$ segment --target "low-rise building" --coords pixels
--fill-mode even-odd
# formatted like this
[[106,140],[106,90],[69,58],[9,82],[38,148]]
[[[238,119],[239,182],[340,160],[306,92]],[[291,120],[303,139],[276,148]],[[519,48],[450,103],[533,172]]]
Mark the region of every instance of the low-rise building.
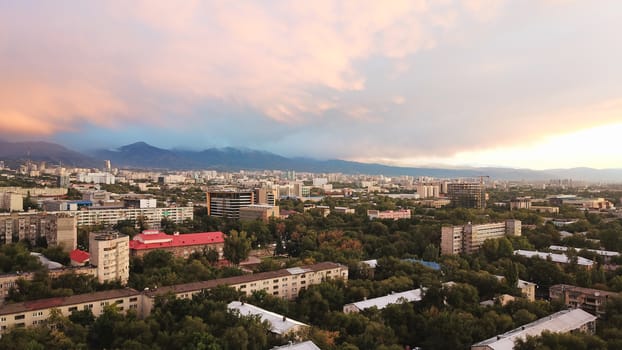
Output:
[[515,329],[472,345],[470,350],[512,350],[516,341],[519,339],[525,340],[528,336],[539,336],[542,332],[547,331],[555,333],[566,333],[574,331],[579,331],[591,333],[595,332],[596,322],[596,316],[593,315],[580,309],[575,309],[571,310],[564,310],[527,324]]
[[611,259],[612,258],[620,256],[620,253],[615,251],[611,251],[596,249],[576,248],[556,245],[552,245],[548,248],[553,251],[557,251],[566,252],[570,250],[580,251],[583,250],[593,253],[602,257],[607,261]]
[[344,313],[357,313],[369,308],[375,307],[380,310],[385,308],[389,305],[405,302],[412,302],[421,301],[423,296],[423,292],[421,288],[395,293],[384,296],[360,301],[344,305],[343,310]]
[[187,258],[195,252],[200,253],[212,249],[219,253],[219,258],[222,258],[224,246],[224,234],[221,232],[213,232],[191,233],[182,234],[176,233],[171,235],[155,230],[145,230],[140,234],[136,235],[129,243],[131,255],[140,257],[153,250],[163,250],[171,252],[175,257]]
[[566,305],[573,308],[579,308],[601,317],[605,314],[605,305],[610,298],[620,297],[620,293],[611,292],[597,289],[587,288],[564,284],[559,284],[549,287],[549,298],[561,301]]
[[240,208],[239,215],[239,220],[249,220],[251,221],[256,220],[260,220],[267,223],[271,219],[277,219],[280,217],[280,213],[279,206],[270,205],[264,204],[255,204]]
[[[541,252],[536,251],[520,250],[515,250],[513,254],[523,256],[527,258],[538,258],[544,260],[549,260],[555,263],[562,265],[570,264],[574,261],[565,254],[561,254]],[[594,261],[581,257],[577,257],[576,261],[577,265],[590,269],[594,266]]]
[[368,210],[367,213],[369,220],[378,219],[386,219],[390,220],[407,219],[411,218],[411,209],[403,209],[401,210],[390,210],[386,211],[374,210]]
[[301,290],[305,290],[308,286],[318,284],[327,279],[348,279],[348,267],[343,265],[331,262],[322,262],[316,264],[258,273],[184,284],[162,287],[147,292],[144,307],[148,315],[153,307],[156,296],[171,293],[178,298],[191,298],[196,294],[220,285],[227,285],[248,295],[255,291],[264,290],[269,294],[289,300],[296,298]]
[[96,317],[103,314],[105,307],[111,305],[115,305],[118,310],[124,312],[133,309],[140,315],[141,311],[140,292],[129,288],[123,289],[110,290],[64,297],[59,297],[7,304],[0,307],[0,333],[4,333],[12,328],[34,326],[45,323],[50,316],[53,310],[58,310],[64,316],[70,316],[74,311],[85,310],[91,310]]
[[288,336],[290,335],[295,336],[300,333],[309,328],[309,325],[303,323],[273,312],[261,308],[250,304],[238,301],[233,301],[228,304],[228,310],[236,310],[240,315],[245,316],[251,315],[255,316],[259,316],[262,322],[265,321],[269,323],[271,328],[270,329],[272,333],[282,336]]

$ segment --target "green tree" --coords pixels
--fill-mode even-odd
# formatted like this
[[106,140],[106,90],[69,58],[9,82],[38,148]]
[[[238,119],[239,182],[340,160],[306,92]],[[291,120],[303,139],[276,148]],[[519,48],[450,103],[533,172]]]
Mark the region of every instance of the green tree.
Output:
[[247,236],[246,232],[244,231],[239,232],[235,230],[232,230],[229,235],[225,237],[224,247],[223,252],[224,256],[233,264],[238,265],[242,261],[247,258],[250,252],[251,248],[251,240]]

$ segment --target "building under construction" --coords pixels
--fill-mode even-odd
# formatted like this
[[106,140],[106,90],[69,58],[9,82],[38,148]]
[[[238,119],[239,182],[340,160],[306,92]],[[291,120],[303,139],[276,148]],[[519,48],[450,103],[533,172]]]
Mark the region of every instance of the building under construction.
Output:
[[448,196],[453,207],[458,207],[482,209],[486,207],[486,196],[483,183],[478,182],[449,183],[447,186]]

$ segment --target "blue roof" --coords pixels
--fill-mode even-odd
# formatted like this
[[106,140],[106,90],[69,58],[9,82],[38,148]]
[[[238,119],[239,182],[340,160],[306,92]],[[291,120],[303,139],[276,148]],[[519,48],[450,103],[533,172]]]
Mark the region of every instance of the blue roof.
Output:
[[434,270],[441,270],[441,265],[435,262],[428,261],[416,259],[404,259],[402,260],[414,263],[418,263],[427,267]]

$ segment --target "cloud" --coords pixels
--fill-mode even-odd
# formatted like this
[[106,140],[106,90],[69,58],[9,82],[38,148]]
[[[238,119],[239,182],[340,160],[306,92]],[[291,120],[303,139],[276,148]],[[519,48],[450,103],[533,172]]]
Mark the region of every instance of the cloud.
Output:
[[[395,1],[386,2],[368,1],[259,2],[243,1],[228,3],[193,1],[174,3],[164,1],[61,3],[36,4],[22,3],[0,4],[0,135],[98,135],[109,139],[131,128],[165,130],[177,146],[190,139],[200,141],[206,134],[223,143],[322,156],[355,157],[364,149],[366,155],[385,158],[425,155],[448,156],[458,152],[538,140],[551,133],[561,133],[612,121],[620,114],[619,93],[606,76],[620,76],[620,44],[609,36],[620,28],[614,15],[596,16],[597,12],[614,13],[604,1],[598,6],[530,2],[512,3],[478,0],[452,1]],[[102,131],[84,133],[85,125]],[[586,33],[575,34],[578,27]]]

